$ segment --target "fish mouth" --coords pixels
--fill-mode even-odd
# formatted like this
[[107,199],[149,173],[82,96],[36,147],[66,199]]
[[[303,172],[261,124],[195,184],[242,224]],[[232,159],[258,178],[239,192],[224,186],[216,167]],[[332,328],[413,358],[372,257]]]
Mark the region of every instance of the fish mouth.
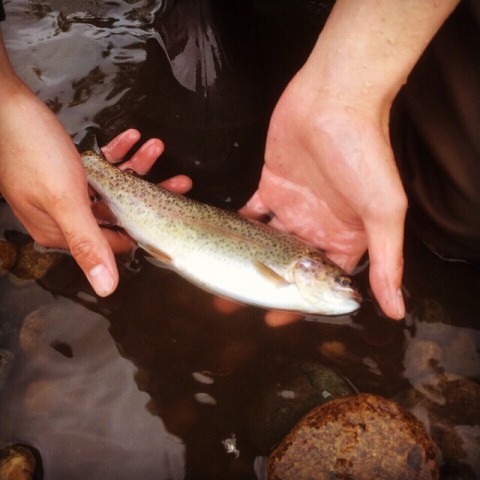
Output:
[[363,300],[363,298],[359,291],[355,288],[354,288],[350,286],[346,287],[340,288],[337,287],[336,289],[338,297],[345,300],[351,300],[351,301],[356,303],[360,306]]
[[353,290],[353,289],[349,292],[348,297],[348,298],[352,300],[358,304],[358,306],[359,308],[361,304],[363,300],[363,299],[362,295],[356,290]]
[[342,294],[344,305],[344,307],[341,314],[347,314],[352,313],[358,310],[361,306],[362,300],[363,300],[362,296],[358,291],[353,289],[349,289],[348,291],[343,291]]

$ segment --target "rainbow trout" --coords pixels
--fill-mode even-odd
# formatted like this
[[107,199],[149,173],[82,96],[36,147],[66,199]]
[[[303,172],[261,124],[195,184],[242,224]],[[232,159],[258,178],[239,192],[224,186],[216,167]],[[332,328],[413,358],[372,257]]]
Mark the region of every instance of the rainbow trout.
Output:
[[139,246],[190,281],[215,294],[243,303],[270,309],[284,310],[310,314],[337,315],[351,313],[359,308],[361,297],[353,287],[350,278],[337,266],[327,259],[321,251],[295,237],[263,224],[246,219],[235,213],[223,210],[168,191],[156,185],[129,174],[113,166],[99,153],[88,151],[81,155],[89,184],[105,201],[122,228],[137,242]]

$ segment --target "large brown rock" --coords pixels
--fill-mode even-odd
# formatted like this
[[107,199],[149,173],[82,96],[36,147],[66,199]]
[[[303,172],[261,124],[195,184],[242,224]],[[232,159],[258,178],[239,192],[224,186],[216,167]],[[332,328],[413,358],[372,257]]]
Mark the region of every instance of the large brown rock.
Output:
[[439,479],[439,471],[436,459],[436,448],[421,422],[394,402],[368,393],[334,400],[314,409],[303,418],[272,453],[269,458],[267,468],[269,480],[344,479],[366,480],[417,479]]

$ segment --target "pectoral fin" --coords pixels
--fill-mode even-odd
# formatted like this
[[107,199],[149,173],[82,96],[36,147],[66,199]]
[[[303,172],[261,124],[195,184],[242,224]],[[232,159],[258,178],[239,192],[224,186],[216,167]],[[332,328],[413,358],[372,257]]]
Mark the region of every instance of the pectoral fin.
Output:
[[139,243],[138,245],[156,259],[166,264],[171,264],[173,260],[172,259],[169,255],[162,251],[150,245]]
[[279,287],[283,287],[289,285],[289,282],[279,274],[263,263],[257,260],[254,260],[254,264],[258,272],[271,282],[275,284],[275,285]]

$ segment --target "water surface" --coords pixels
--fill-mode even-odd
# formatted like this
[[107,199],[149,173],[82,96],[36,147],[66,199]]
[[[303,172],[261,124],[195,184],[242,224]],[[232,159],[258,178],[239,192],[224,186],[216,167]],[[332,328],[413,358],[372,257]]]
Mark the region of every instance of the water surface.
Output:
[[[381,316],[372,298],[365,268],[355,276],[366,299],[358,314],[339,318],[316,317],[275,328],[267,324],[264,310],[251,307],[223,310],[212,296],[192,286],[172,272],[153,267],[139,251],[134,260],[122,263],[119,291],[107,299],[96,298],[78,268],[66,254],[41,280],[20,280],[13,272],[0,276],[0,348],[13,353],[12,369],[0,385],[0,444],[18,442],[32,445],[41,453],[46,479],[190,478],[215,479],[256,479],[254,466],[265,453],[256,443],[251,422],[259,396],[265,387],[278,385],[286,368],[295,363],[312,362],[331,367],[350,380],[359,391],[377,393],[396,400],[417,415],[436,439],[454,438],[453,446],[444,442],[444,479],[470,471],[470,478],[480,477],[479,361],[480,337],[480,272],[467,264],[441,261],[416,238],[407,237],[404,282],[408,312],[405,322],[394,323]],[[70,2],[13,0],[5,3],[9,20],[2,28],[16,70],[40,97],[49,104],[72,135],[94,126],[102,142],[130,126],[165,139],[168,154],[151,178],[160,178],[175,173],[188,173],[195,179],[194,197],[226,207],[239,206],[253,191],[260,167],[266,114],[271,93],[252,88],[257,74],[221,30],[222,20],[209,10],[192,10],[192,2],[183,4],[196,14],[205,13],[201,30],[195,29],[197,22],[172,7],[173,2],[127,1],[101,2]],[[5,203],[0,203],[0,234],[21,246],[27,239]],[[273,30],[286,21],[280,16],[263,27]],[[227,440],[234,441],[238,455],[224,446]],[[193,70],[186,70],[187,59],[198,59]],[[286,72],[296,66],[284,58]],[[201,64],[205,51],[212,62]]]

